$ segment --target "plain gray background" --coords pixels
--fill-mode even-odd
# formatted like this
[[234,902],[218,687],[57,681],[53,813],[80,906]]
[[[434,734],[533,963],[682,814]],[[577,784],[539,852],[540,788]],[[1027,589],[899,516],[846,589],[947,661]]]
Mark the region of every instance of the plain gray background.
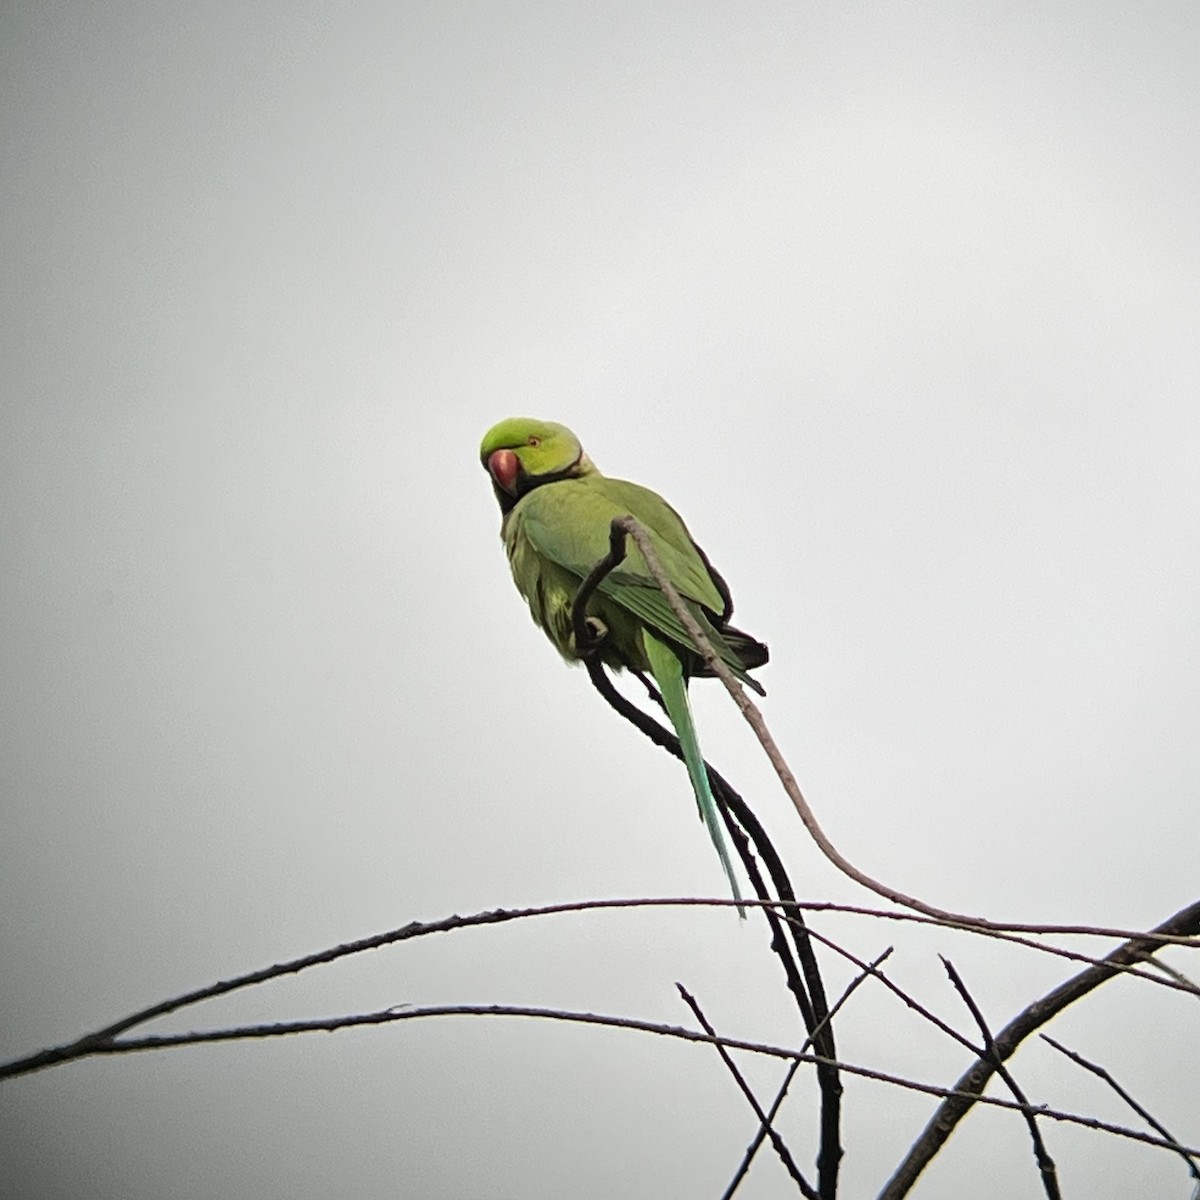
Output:
[[[0,1055],[52,1044],[190,986],[422,917],[593,896],[726,894],[682,770],[619,721],[534,629],[509,579],[477,443],[496,419],[527,413],[570,423],[600,467],[667,495],[732,584],[741,623],[772,645],[764,712],[830,835],[862,868],[934,903],[1000,918],[1147,925],[1196,898],[1200,561],[1200,8],[1193,4],[453,4],[6,4],[0,16],[3,302]],[[465,1019],[79,1063],[6,1085],[0,1103],[0,1192],[25,1198],[718,1196],[754,1130],[753,1118],[711,1051],[613,1031]],[[723,1033],[788,1042],[797,1028],[760,930],[706,910],[585,915],[432,938],[178,1016],[168,1029],[446,1001],[561,1005],[688,1024],[673,981],[687,983]],[[1181,994],[1120,981],[1059,1021],[1051,1032],[1108,1066],[1183,1138],[1198,1141],[1196,1004]],[[968,939],[828,916],[817,925],[867,957],[895,942],[894,976],[968,1031],[935,952],[953,956],[996,1027],[1070,971],[1061,962]],[[720,687],[693,689],[704,749],[757,806],[808,898],[867,899],[820,859]],[[924,1198],[1040,1196],[1023,1126],[1011,1115],[976,1112],[919,1184]],[[967,1059],[873,986],[844,1013],[838,1045],[848,1060],[949,1084]],[[1178,1158],[1080,1130],[1048,1130],[1067,1195],[1188,1195]],[[931,1111],[930,1100],[847,1079],[845,1197],[872,1195]],[[1033,1099],[1132,1121],[1096,1082],[1033,1043],[1013,1064]],[[815,1144],[809,1084],[785,1107],[782,1128],[803,1162]],[[778,1162],[763,1153],[742,1196],[792,1195]],[[783,1068],[745,1064],[766,1101]],[[852,972],[827,955],[833,992]]]

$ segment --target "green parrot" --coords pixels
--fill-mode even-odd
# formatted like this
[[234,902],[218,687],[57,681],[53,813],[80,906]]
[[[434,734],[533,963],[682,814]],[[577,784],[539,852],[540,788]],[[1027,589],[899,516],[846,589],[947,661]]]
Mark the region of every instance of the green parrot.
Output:
[[[608,554],[611,521],[631,515],[647,530],[666,572],[719,655],[737,677],[762,695],[766,693],[747,673],[768,661],[768,647],[728,624],[733,608],[729,589],[673,509],[658,494],[636,484],[604,476],[587,457],[575,435],[561,424],[513,417],[494,426],[483,439],[479,453],[502,511],[501,531],[516,586],[529,605],[533,619],[567,661],[579,661],[571,619],[575,591],[593,567]],[[603,579],[587,606],[588,625],[602,635],[599,656],[609,667],[652,675],[680,742],[701,817],[714,844],[737,901],[742,899],[691,715],[686,686],[691,675],[712,675],[653,579],[636,544],[630,538],[625,559]]]

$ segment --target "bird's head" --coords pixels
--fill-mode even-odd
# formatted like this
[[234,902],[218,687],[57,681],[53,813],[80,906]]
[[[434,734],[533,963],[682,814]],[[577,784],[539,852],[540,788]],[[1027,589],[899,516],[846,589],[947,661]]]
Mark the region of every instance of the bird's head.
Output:
[[480,449],[480,461],[492,478],[494,490],[503,512],[507,513],[522,497],[535,487],[558,480],[579,477],[594,469],[575,435],[563,425],[527,418],[510,418],[494,426],[484,437]]

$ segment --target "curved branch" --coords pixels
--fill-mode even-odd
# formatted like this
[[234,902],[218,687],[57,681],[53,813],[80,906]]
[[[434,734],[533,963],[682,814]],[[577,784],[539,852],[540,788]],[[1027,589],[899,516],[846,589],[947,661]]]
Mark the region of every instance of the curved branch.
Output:
[[[624,697],[612,684],[602,665],[603,637],[594,636],[586,615],[587,604],[604,578],[626,557],[626,528],[620,519],[610,525],[609,551],[584,578],[574,596],[571,617],[576,649],[581,656],[593,684],[610,706],[652,741],[683,761],[682,749],[676,735]],[[807,1029],[825,1063],[836,1062],[837,1055],[829,1008],[820,970],[803,917],[793,911],[786,920],[796,955],[792,956],[780,917],[769,907],[763,913],[771,931],[771,947],[782,963],[787,984],[796,1001]],[[761,823],[739,793],[706,761],[710,785],[728,831],[758,897],[764,902],[772,899],[748,845],[747,832],[762,859],[780,900],[795,901],[795,892],[780,857]],[[817,1071],[821,1097],[820,1121],[821,1131],[817,1165],[821,1200],[834,1200],[839,1167],[843,1154],[840,1137],[842,1087],[835,1067],[818,1064]],[[653,698],[662,707],[661,695],[638,673]]]
[[[333,1032],[349,1028],[383,1025],[408,1020],[454,1016],[523,1017],[632,1030],[705,1045],[717,1045],[786,1061],[820,1062],[818,1055],[766,1043],[712,1035],[678,1026],[604,1014],[513,1005],[496,1004],[490,1005],[442,1005],[407,1008],[402,1006],[369,1013],[284,1023],[253,1025],[179,1034],[153,1035],[108,1043],[95,1053],[113,1055],[239,1040],[258,1040],[316,1032]],[[1087,1116],[1036,1106],[1033,1110],[1038,1116],[1103,1132],[1170,1151],[1200,1156],[1200,1148],[1185,1145],[1151,1134]],[[910,1079],[843,1061],[833,1064],[846,1073],[923,1094],[949,1098],[962,1095],[949,1088]],[[1029,1106],[999,1097],[969,1095],[966,1099],[993,1107],[1020,1112]]]
[[[714,794],[744,866],[754,886],[772,934],[771,947],[781,961],[788,987],[799,1007],[807,1032],[817,1040],[817,1051],[828,1061],[836,1061],[836,1049],[822,980],[808,928],[794,902],[794,892],[784,866],[769,837],[745,801],[710,764],[705,763]],[[823,1199],[836,1195],[836,1173],[842,1154],[839,1135],[841,1087],[834,1068],[818,1065],[817,1071],[822,1097],[821,1120],[821,1147],[818,1165],[819,1184]],[[594,655],[584,660],[594,686],[614,709],[658,745],[682,760],[682,750],[674,734],[619,693]],[[734,820],[748,830],[770,874],[783,910],[781,919],[764,884],[753,857],[745,843],[745,835]],[[804,972],[800,973],[784,932],[787,927]]]
[[1027,1007],[996,1036],[990,1053],[982,1056],[963,1074],[933,1116],[879,1196],[879,1200],[897,1200],[907,1194],[926,1165],[941,1148],[973,1105],[984,1098],[981,1093],[1000,1064],[1010,1058],[1023,1040],[1067,1007],[1118,973],[1121,968],[1161,948],[1162,942],[1154,936],[1158,934],[1194,936],[1200,931],[1200,905],[1198,901],[1165,920],[1150,935],[1130,939],[1096,964],[1084,970]]
[[[239,975],[157,1002],[72,1042],[44,1049],[0,1064],[0,1081],[94,1055],[122,1032],[194,1004],[362,952],[426,935],[538,917],[613,909],[681,907],[735,907],[736,901],[718,898],[666,897],[572,901],[518,909],[493,909],[463,916],[457,914],[429,922],[414,921],[400,927]],[[913,913],[872,909],[830,901],[745,901],[746,906],[783,911],[790,921],[798,911],[837,912],[891,921],[938,925],[960,932],[975,932],[1055,956],[1099,966],[1167,988],[1197,994],[1194,985],[1148,974],[1130,963],[1099,959],[1060,947],[1044,945],[1006,931],[1013,928],[1044,934],[1081,934],[1110,937],[1116,931],[1103,927],[1041,925],[1000,926],[981,931]],[[1153,946],[1151,950],[1131,956],[1132,960],[1147,959],[1165,944],[1198,945],[1194,937],[1164,932],[1170,921],[1155,930],[1130,934],[1130,940]],[[1200,900],[1191,908],[1200,910]]]
[[847,876],[877,894],[898,904],[954,925],[983,929],[1012,929],[1021,927],[937,908],[876,880],[858,868],[840,853],[822,829],[768,728],[762,715],[712,646],[705,633],[686,606],[664,570],[648,534],[633,517],[623,517],[613,520],[613,538],[619,529],[634,539],[650,572],[708,668],[720,679],[758,738],[785,790],[813,839],[826,858]]

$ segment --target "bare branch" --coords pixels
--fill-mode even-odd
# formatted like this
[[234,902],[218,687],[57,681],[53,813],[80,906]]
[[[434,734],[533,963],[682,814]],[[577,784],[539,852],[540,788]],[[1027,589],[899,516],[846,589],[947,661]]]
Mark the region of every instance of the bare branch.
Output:
[[1154,957],[1145,955],[1140,958],[1149,966],[1164,974],[1187,990],[1191,991],[1200,997],[1200,987],[1191,979],[1170,965],[1160,961]]
[[[748,1148],[738,1168],[722,1196],[722,1200],[730,1200],[749,1168],[766,1135],[767,1125],[762,1124]],[[893,953],[893,948],[889,947],[854,978],[831,1008],[824,1020],[829,1022],[870,974],[875,969]],[[790,1066],[767,1115],[770,1122],[774,1120],[786,1096],[799,1065],[798,1059]],[[813,1043],[813,1037],[821,1031],[817,1030],[803,1042],[801,1050],[805,1052]]]
[[[699,1044],[722,1046],[788,1061],[820,1062],[818,1055],[766,1043],[710,1035],[693,1030],[627,1017],[524,1006],[495,1004],[477,1005],[401,1006],[369,1013],[283,1023],[253,1025],[178,1034],[152,1035],[109,1042],[92,1050],[92,1054],[113,1055],[239,1040],[253,1040],[387,1024],[411,1020],[453,1016],[519,1017],[560,1021],[632,1030]],[[1006,1099],[961,1091],[906,1078],[843,1061],[833,1064],[841,1071],[896,1087],[933,1096],[967,1101],[1019,1112],[1023,1106]],[[1177,1152],[1180,1145],[1161,1137],[1094,1118],[1038,1106],[1037,1115]],[[1200,1148],[1181,1146],[1188,1154],[1200,1157]]]
[[[674,907],[732,907],[737,902],[720,898],[673,897],[583,900],[519,909],[492,909],[464,916],[456,915],[429,922],[414,921],[397,928],[223,980],[156,1003],[71,1042],[32,1053],[0,1064],[0,1081],[91,1056],[123,1032],[185,1007],[346,957],[418,937],[455,930],[561,914],[614,909]],[[1163,944],[1198,944],[1193,936],[1166,931],[1200,926],[1200,900],[1151,931],[1132,934],[1127,945],[1145,947],[1120,958],[1117,951],[1101,959],[1008,934],[1005,930],[1015,928],[1046,934],[1065,933],[1113,936],[1116,931],[1106,927],[1031,925],[994,927],[986,935],[1072,960],[1085,962],[1109,972],[1123,973],[1166,987],[1194,993],[1193,986],[1138,971],[1131,963],[1145,959]],[[887,920],[937,925],[966,932],[977,932],[969,927],[925,916],[822,901],[746,901],[748,907],[840,912]]]
[[1061,1200],[1056,1166],[1045,1145],[1037,1125],[1033,1108],[1010,1072],[997,1055],[993,1036],[982,1012],[952,962],[944,956],[939,956],[955,988],[974,1018],[983,1037],[985,1052],[1017,1101],[1021,1104],[1034,1149],[1035,1158],[1048,1200]]
[[908,1008],[972,1053],[977,1055],[982,1051],[966,1037],[939,1017],[898,985],[875,964],[867,964],[851,952],[829,938],[814,931],[812,936],[858,967],[866,974],[876,979],[903,1002]]
[[1103,1079],[1122,1100],[1167,1140],[1175,1144],[1178,1152],[1184,1159],[1193,1178],[1200,1183],[1200,1170],[1195,1159],[1182,1147],[1170,1132],[1115,1079],[1107,1069],[1088,1060],[1078,1053],[1068,1048],[1046,1034],[1040,1034],[1041,1039],[1082,1067]]
[[776,1118],[793,1080],[801,1064],[801,1060],[797,1059],[792,1061],[777,1092],[771,1107],[747,1149],[738,1167],[722,1195],[720,1200],[731,1200],[747,1174],[755,1156],[765,1140],[770,1124]]
[[[778,1156],[791,1177],[807,1200],[819,1200],[818,1193],[807,1181],[797,1166],[786,1144],[771,1123],[771,1119],[764,1111],[726,1047],[718,1040],[715,1044],[719,1055],[758,1118],[761,1130],[765,1130]],[[697,1000],[682,984],[677,982],[676,986],[682,998],[691,1010],[706,1033],[713,1038],[717,1037],[715,1030],[705,1016]]]
[[[1130,939],[1095,965],[1087,968],[1027,1007],[996,1036],[993,1056],[981,1056],[960,1078],[948,1097],[943,1101],[880,1195],[879,1200],[895,1200],[906,1195],[925,1166],[946,1142],[959,1122],[982,1097],[981,1092],[996,1069],[995,1060],[1007,1061],[1023,1040],[1071,1004],[1113,977],[1121,967],[1161,948],[1161,937],[1153,936]],[[1196,902],[1160,924],[1152,934],[1194,936],[1200,929],[1200,902]]]

